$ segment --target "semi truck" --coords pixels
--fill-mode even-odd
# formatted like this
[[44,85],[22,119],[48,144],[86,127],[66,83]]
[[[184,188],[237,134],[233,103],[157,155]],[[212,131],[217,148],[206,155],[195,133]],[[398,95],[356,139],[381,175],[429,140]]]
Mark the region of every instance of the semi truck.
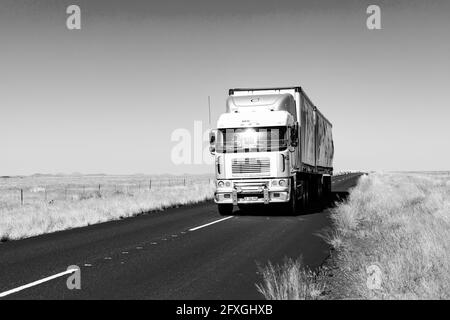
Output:
[[214,200],[221,215],[231,215],[235,207],[245,208],[250,205],[260,204],[281,206],[286,213],[295,214],[307,208],[311,200],[326,197],[331,193],[331,177],[333,173],[333,163],[334,147],[332,135],[332,124],[318,109],[300,86],[291,87],[263,88],[241,88],[229,89],[229,95],[226,102],[226,112],[221,114],[217,122],[217,129],[210,131],[210,150],[214,157],[216,184]]

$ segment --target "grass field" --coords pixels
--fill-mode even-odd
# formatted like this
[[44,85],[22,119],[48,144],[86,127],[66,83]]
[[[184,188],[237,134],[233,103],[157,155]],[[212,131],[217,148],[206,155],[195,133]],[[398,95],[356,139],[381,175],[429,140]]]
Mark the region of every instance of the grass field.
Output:
[[196,203],[213,198],[213,180],[207,176],[189,176],[185,177],[163,176],[156,177],[139,175],[131,176],[83,176],[41,176],[6,178],[0,178],[0,237],[2,241],[19,239],[57,231],[119,219],[174,206]]
[[258,286],[267,299],[433,299],[450,299],[450,172],[425,173],[377,173],[361,177],[357,187],[352,190],[348,200],[335,208],[332,215],[333,229],[325,236],[332,248],[332,255],[325,267],[314,273],[309,271],[302,266],[300,261],[290,262],[280,266],[269,266],[264,269],[264,283]]

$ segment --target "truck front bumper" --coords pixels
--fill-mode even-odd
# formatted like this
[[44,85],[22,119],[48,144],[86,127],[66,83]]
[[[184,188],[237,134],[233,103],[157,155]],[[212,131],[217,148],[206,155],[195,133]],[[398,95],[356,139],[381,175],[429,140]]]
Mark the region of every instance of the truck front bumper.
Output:
[[215,193],[214,200],[216,204],[232,204],[236,205],[243,204],[259,204],[280,203],[284,203],[290,200],[289,184],[283,187],[278,186],[276,187],[266,185],[247,187],[245,184],[241,186],[230,188],[218,188]]

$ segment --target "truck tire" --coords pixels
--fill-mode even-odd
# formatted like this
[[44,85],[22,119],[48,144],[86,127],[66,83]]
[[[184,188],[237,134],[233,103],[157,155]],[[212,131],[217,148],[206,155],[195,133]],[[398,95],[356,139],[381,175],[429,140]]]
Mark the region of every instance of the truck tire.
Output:
[[318,191],[317,180],[316,175],[312,175],[310,178],[309,183],[309,189],[308,187],[309,193],[309,200],[313,201],[317,199],[318,198],[317,189]]
[[330,199],[331,197],[331,176],[324,176],[323,179],[323,194],[326,199]]
[[231,215],[233,211],[233,205],[231,204],[218,204],[218,208],[219,214],[223,216],[227,215]]
[[310,186],[309,185],[308,180],[304,179],[302,183],[302,191],[301,204],[301,208],[302,210],[306,210],[308,208],[309,202],[309,194],[310,196],[309,190]]
[[317,179],[317,185],[316,183],[317,191],[317,200],[319,201],[323,201],[324,192],[323,190],[322,175],[319,175]]
[[297,214],[298,206],[298,195],[296,186],[294,184],[294,179],[292,179],[291,182],[291,194],[289,202],[286,205],[286,211],[288,215],[295,215]]

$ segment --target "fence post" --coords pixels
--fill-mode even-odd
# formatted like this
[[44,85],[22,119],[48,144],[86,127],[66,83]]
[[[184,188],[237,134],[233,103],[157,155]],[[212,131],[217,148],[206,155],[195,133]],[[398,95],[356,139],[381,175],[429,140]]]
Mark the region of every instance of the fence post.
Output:
[[65,188],[65,194],[64,199],[67,200],[67,188]]
[[149,192],[151,190],[152,186],[152,181],[150,178],[149,183]]
[[23,189],[20,189],[20,194],[21,204],[23,207],[24,202],[23,191]]
[[44,191],[44,197],[46,203],[47,201],[47,188],[45,188]]

